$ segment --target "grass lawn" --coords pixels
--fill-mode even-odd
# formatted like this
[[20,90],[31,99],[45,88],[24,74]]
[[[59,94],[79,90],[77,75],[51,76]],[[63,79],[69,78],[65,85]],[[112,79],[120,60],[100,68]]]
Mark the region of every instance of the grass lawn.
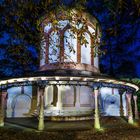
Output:
[[[58,128],[58,125],[61,129],[53,130],[48,128],[48,132],[47,129],[45,131],[41,132],[36,131],[33,129],[30,130],[25,128],[23,129],[16,127],[6,126],[2,128],[0,128],[0,140],[140,140],[140,130],[139,121],[137,126],[130,125],[125,121],[122,120],[124,119],[120,119],[111,117],[109,118],[107,118],[101,119],[101,123],[103,127],[103,129],[102,131],[98,131],[94,129],[85,130],[67,129],[66,128],[67,125],[71,123],[72,124],[75,122],[64,123],[65,122],[57,123],[56,122]],[[81,123],[87,125],[87,124],[91,124],[91,122],[86,123],[84,122],[79,122],[79,128]],[[65,123],[65,129],[62,129],[62,125],[63,124],[63,127]],[[53,125],[55,126],[55,122]],[[77,122],[76,127],[78,124]],[[49,123],[45,124],[46,125]]]

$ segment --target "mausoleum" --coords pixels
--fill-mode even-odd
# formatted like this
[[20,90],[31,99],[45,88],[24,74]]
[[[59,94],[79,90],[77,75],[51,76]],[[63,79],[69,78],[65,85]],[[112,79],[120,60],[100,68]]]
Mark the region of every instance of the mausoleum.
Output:
[[[0,125],[4,126],[4,118],[29,117],[34,117],[38,118],[38,130],[44,130],[44,123],[45,119],[56,121],[66,121],[89,120],[94,119],[94,125],[98,130],[100,127],[100,116],[126,116],[129,123],[133,123],[133,118],[138,119],[137,96],[135,93],[139,88],[134,84],[114,79],[100,73],[98,49],[99,49],[102,30],[99,21],[95,17],[86,12],[82,12],[82,17],[77,15],[79,15],[77,10],[71,9],[64,12],[52,13],[53,20],[46,14],[41,20],[40,27],[42,28],[41,35],[40,62],[40,66],[39,70],[24,77],[12,77],[8,79],[0,79],[1,97],[1,104]],[[133,113],[131,103],[132,99],[134,99],[134,115]]]

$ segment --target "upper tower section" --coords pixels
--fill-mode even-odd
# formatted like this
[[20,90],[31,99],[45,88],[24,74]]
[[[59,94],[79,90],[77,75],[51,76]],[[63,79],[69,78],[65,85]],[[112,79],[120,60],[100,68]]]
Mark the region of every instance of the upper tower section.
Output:
[[101,33],[99,24],[95,17],[94,17],[88,13],[75,10],[76,9],[72,9],[70,10],[68,9],[64,11],[59,10],[55,13],[51,12],[43,17],[43,20],[41,21],[42,35],[41,47],[40,56],[40,71],[43,71],[53,69],[60,69],[81,70],[90,71],[95,73],[99,73],[99,66],[98,49],[100,42]]

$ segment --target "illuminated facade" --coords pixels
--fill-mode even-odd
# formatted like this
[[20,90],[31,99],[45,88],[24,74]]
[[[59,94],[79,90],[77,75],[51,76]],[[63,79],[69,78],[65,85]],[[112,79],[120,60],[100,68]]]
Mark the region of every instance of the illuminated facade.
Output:
[[[1,98],[1,127],[4,123],[4,117],[10,118],[11,117],[28,117],[39,116],[39,120],[38,129],[43,131],[44,127],[44,117],[48,117],[51,120],[85,120],[94,118],[95,122],[94,124],[95,128],[100,129],[99,117],[99,113],[105,116],[128,116],[128,122],[133,124],[133,117],[131,103],[132,95],[135,103],[135,118],[138,119],[137,104],[137,96],[133,96],[133,93],[138,90],[137,86],[133,84],[113,79],[101,74],[99,68],[99,63],[98,48],[100,43],[101,31],[99,23],[95,18],[88,14],[83,12],[82,16],[83,21],[78,16],[80,23],[76,23],[74,15],[78,12],[76,10],[72,10],[71,13],[72,17],[71,20],[67,19],[67,11],[62,14],[58,14],[57,18],[60,21],[54,25],[49,19],[47,15],[43,18],[41,23],[42,31],[41,51],[40,60],[40,67],[39,71],[29,76],[21,78],[13,78],[0,81],[2,91]],[[82,34],[84,38],[84,43],[81,43],[80,35]],[[86,19],[86,23],[82,22],[85,21]]]

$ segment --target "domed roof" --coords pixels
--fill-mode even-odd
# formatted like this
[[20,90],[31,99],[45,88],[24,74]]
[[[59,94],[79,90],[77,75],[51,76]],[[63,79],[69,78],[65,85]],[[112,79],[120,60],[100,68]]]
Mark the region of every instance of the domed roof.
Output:
[[63,20],[67,20],[71,21],[71,25],[77,24],[78,25],[80,23],[84,23],[84,25],[88,25],[86,24],[94,26],[96,29],[97,23],[99,27],[99,29],[101,29],[99,23],[99,22],[96,17],[95,17],[87,12],[83,11],[84,10],[70,9],[59,9],[61,10],[57,10],[54,12],[50,11],[50,13],[46,13],[41,19],[40,22],[41,24],[39,25],[44,26],[46,26],[46,24],[51,23],[55,25],[59,24],[59,21]]

